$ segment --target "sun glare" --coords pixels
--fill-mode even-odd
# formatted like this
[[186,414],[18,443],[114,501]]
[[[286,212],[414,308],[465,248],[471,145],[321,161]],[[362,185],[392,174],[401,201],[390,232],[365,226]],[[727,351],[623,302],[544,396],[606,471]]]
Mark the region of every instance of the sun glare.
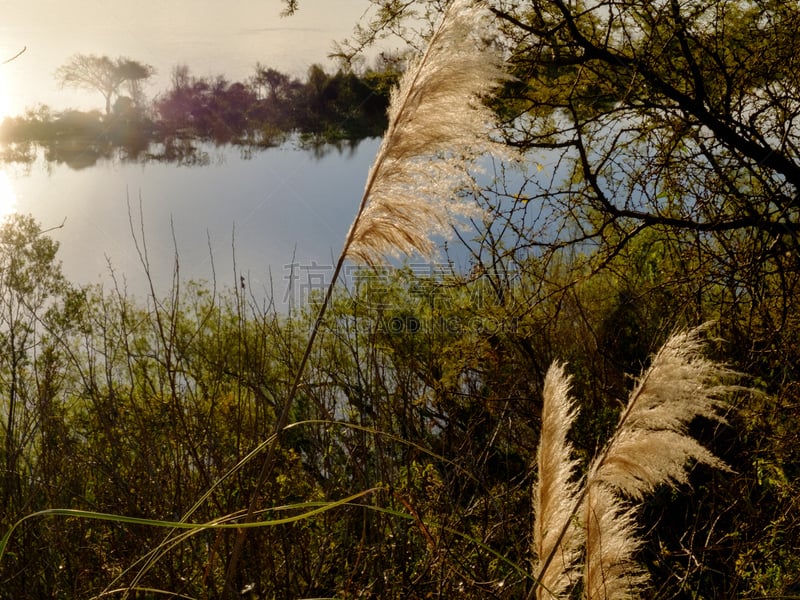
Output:
[[4,220],[9,215],[15,212],[17,201],[16,195],[12,184],[6,172],[0,169],[0,221]]
[[[17,198],[12,183],[5,171],[0,166],[0,221],[4,220],[8,215],[16,211]],[[0,124],[6,116],[9,116],[10,102],[10,91],[8,85],[8,78],[3,68],[0,68]]]
[[0,68],[0,124],[5,117],[10,116],[11,102],[11,97],[8,82],[8,77],[3,68]]

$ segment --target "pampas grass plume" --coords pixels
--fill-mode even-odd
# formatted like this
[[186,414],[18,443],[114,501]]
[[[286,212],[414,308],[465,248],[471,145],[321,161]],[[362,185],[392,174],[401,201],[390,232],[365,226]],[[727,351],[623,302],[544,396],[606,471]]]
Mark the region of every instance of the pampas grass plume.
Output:
[[581,519],[585,529],[586,543],[583,579],[585,600],[628,600],[640,597],[641,592],[648,579],[647,575],[635,560],[635,555],[641,546],[641,540],[638,535],[635,511],[621,501],[613,488],[601,482],[593,482],[587,491],[583,504]]
[[678,484],[687,482],[687,465],[692,461],[723,469],[727,468],[725,464],[687,434],[688,426],[697,416],[724,423],[725,396],[736,388],[725,383],[736,374],[723,366],[704,357],[702,335],[706,327],[698,327],[672,336],[655,356],[650,367],[640,379],[632,392],[615,434],[604,453],[592,468],[591,480],[604,482],[615,487],[624,495],[638,500],[661,484]]
[[445,234],[457,218],[472,213],[466,204],[455,199],[456,191],[472,183],[468,171],[482,155],[507,153],[500,145],[491,141],[491,134],[496,125],[495,114],[482,102],[505,78],[500,50],[491,42],[498,36],[492,16],[482,3],[471,0],[452,0],[430,40],[427,51],[409,65],[392,95],[388,112],[389,124],[367,179],[360,208],[348,234],[344,252],[350,258],[372,264],[380,262],[388,255],[419,253],[429,257],[433,252],[432,235]]
[[625,600],[638,597],[647,578],[632,560],[641,543],[636,531],[630,500],[639,500],[662,484],[675,485],[688,482],[687,466],[694,462],[724,469],[728,466],[688,435],[688,426],[697,416],[723,423],[724,397],[737,388],[725,383],[737,374],[703,356],[703,333],[707,325],[672,335],[659,351],[633,390],[613,436],[605,450],[590,467],[583,513],[587,538],[584,583],[586,600]]
[[[580,557],[583,534],[570,513],[578,493],[578,484],[573,480],[578,464],[571,456],[572,447],[567,438],[577,414],[574,400],[570,396],[571,379],[566,375],[563,363],[554,363],[549,369],[544,380],[541,436],[537,453],[538,481],[534,489],[534,555],[539,558],[535,573],[541,573],[536,597],[540,600],[548,600],[558,598],[574,585],[577,574],[577,564]],[[552,553],[552,557],[548,565],[544,563]]]
[[534,543],[539,562],[537,573],[537,598],[545,599],[570,597],[577,561],[583,557],[583,597],[587,600],[626,600],[639,597],[647,581],[646,572],[634,561],[641,544],[636,523],[636,503],[662,484],[675,485],[688,482],[688,466],[696,462],[727,470],[727,465],[689,435],[688,426],[697,416],[724,423],[725,397],[741,388],[728,384],[739,375],[703,356],[703,337],[707,325],[672,335],[659,351],[632,391],[614,433],[602,453],[590,464],[582,485],[573,482],[573,474],[576,468],[566,436],[575,419],[576,408],[569,396],[569,382],[561,365],[555,364],[547,374],[544,389],[541,444],[538,452],[539,482],[534,491],[535,508]]

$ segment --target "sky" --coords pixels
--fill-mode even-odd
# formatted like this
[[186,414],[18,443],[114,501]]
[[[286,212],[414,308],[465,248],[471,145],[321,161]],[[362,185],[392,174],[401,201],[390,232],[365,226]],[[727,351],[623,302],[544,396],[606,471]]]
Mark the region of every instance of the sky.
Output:
[[145,91],[150,95],[167,88],[171,70],[176,64],[187,64],[193,74],[201,76],[223,74],[233,81],[248,78],[257,61],[295,76],[302,76],[312,63],[332,64],[326,58],[336,42],[348,37],[370,6],[369,0],[301,0],[299,13],[291,17],[280,17],[284,4],[279,0],[140,0],[123,2],[118,0],[0,0],[0,63],[26,47],[26,51],[15,60],[0,67],[0,117],[22,114],[26,108],[46,104],[55,110],[103,108],[101,95],[59,88],[52,74],[75,53],[123,56],[152,65],[158,71]]

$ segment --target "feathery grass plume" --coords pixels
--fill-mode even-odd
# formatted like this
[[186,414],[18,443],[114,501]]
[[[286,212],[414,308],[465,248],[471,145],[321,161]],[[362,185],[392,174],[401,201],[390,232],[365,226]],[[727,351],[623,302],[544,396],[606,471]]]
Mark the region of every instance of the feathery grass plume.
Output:
[[688,435],[688,426],[698,416],[724,423],[724,396],[737,388],[726,383],[735,373],[702,355],[703,345],[702,336],[705,325],[672,336],[655,356],[652,363],[633,390],[613,436],[605,450],[590,467],[585,486],[583,513],[587,537],[584,581],[586,600],[622,600],[636,597],[647,578],[631,559],[640,546],[634,523],[635,509],[627,500],[640,500],[659,485],[685,483],[688,478],[687,466],[691,460],[724,469],[728,466]]
[[613,488],[601,482],[595,482],[588,488],[582,510],[582,519],[585,530],[586,543],[583,579],[585,600],[625,600],[637,598],[648,578],[643,570],[634,560],[635,555],[641,546],[641,541],[637,535],[635,512],[621,502]]
[[[574,404],[568,397],[569,379],[565,378],[562,366],[556,364],[548,371],[544,393],[541,443],[538,454],[540,478],[535,497],[537,511],[534,540],[538,561],[536,594],[538,598],[564,597],[573,591],[568,587],[570,570],[574,570],[576,547],[583,543],[583,594],[586,600],[626,600],[639,597],[648,579],[646,573],[633,559],[641,546],[636,526],[636,502],[660,485],[686,483],[688,479],[687,465],[692,461],[727,470],[726,464],[688,435],[689,425],[697,416],[724,423],[725,396],[742,387],[727,383],[741,375],[703,356],[703,335],[708,325],[672,335],[656,355],[632,392],[612,437],[601,454],[591,463],[582,485],[569,481],[575,468],[565,436],[575,418]],[[584,529],[583,535],[574,532],[576,518]]]
[[432,235],[445,233],[457,217],[474,213],[466,204],[455,199],[456,191],[472,183],[468,170],[480,156],[487,154],[504,155],[509,152],[490,139],[497,117],[482,101],[507,77],[504,73],[501,52],[492,42],[499,36],[491,14],[482,3],[471,0],[452,0],[431,39],[426,52],[410,64],[392,95],[388,112],[389,124],[367,179],[360,208],[348,234],[344,252],[350,258],[373,264],[380,262],[386,255],[417,252],[429,256],[433,251]]
[[[534,489],[534,553],[539,562],[535,572],[540,574],[539,584],[536,591],[538,600],[548,600],[562,597],[575,584],[583,539],[583,533],[572,516],[571,511],[578,493],[578,485],[573,478],[578,464],[572,457],[572,447],[566,437],[578,413],[574,401],[570,396],[571,378],[565,374],[564,365],[556,362],[549,368],[544,381],[541,436],[537,452],[538,481]],[[558,548],[548,565],[543,562]]]
[[707,326],[703,326],[671,336],[658,353],[632,392],[614,435],[604,453],[590,472],[589,481],[602,481],[616,488],[626,496],[637,499],[664,483],[673,484],[686,483],[688,474],[686,468],[690,460],[727,470],[727,465],[688,435],[688,426],[697,416],[720,422],[725,422],[722,412],[727,405],[724,399],[735,387],[726,382],[737,375],[720,364],[704,357],[702,335]]

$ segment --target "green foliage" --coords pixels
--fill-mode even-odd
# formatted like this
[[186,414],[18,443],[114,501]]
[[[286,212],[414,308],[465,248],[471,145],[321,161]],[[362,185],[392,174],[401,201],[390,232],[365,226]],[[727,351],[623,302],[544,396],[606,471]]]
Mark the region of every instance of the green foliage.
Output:
[[[702,266],[675,256],[659,239],[644,237],[599,269],[584,257],[562,252],[518,262],[515,269],[477,268],[467,277],[435,267],[361,272],[335,296],[293,412],[272,479],[261,491],[258,507],[311,507],[372,489],[381,490],[314,516],[250,532],[237,586],[253,584],[263,596],[332,597],[338,594],[393,597],[407,594],[513,598],[529,591],[532,460],[538,437],[543,371],[554,357],[570,360],[583,415],[572,435],[578,457],[588,462],[613,428],[631,369],[645,364],[653,344],[666,337],[683,315],[709,314],[686,275]],[[1,596],[85,597],[111,587],[160,588],[191,597],[219,595],[233,532],[203,529],[186,536],[147,526],[153,521],[203,523],[232,516],[242,509],[258,475],[257,450],[272,427],[303,346],[314,305],[291,318],[258,310],[235,290],[216,292],[204,284],[185,284],[168,297],[139,303],[114,290],[69,288],[60,275],[54,245],[28,217],[3,227],[2,417],[4,530],[28,515],[53,508],[79,511],[44,520],[28,519],[14,530],[0,565]],[[677,497],[656,493],[641,515],[652,536],[642,552],[657,588],[667,597],[679,597],[688,588],[705,595],[790,594],[795,588],[796,444],[788,415],[797,401],[792,386],[764,379],[784,391],[741,407],[729,430],[697,430],[737,472],[712,478],[698,471],[696,486]],[[730,330],[736,316],[716,313],[722,330]],[[99,513],[142,521],[82,519]],[[157,548],[153,563],[137,562]]]

